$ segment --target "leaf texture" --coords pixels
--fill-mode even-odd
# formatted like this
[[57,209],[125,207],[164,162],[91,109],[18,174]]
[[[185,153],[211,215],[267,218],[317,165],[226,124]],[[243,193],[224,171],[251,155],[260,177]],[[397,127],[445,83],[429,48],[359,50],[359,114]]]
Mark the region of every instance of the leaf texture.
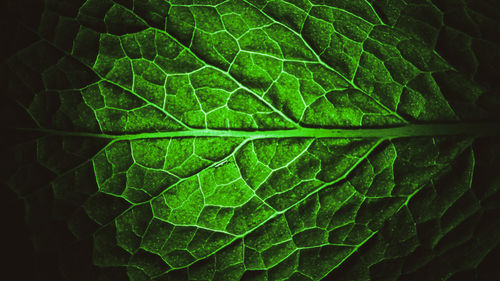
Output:
[[3,179],[27,204],[27,220],[37,252],[53,252],[58,257],[61,276],[69,280],[325,280],[449,280],[463,276],[486,278],[480,264],[500,241],[500,224],[498,213],[499,164],[498,121],[500,104],[498,78],[498,5],[491,1],[412,1],[358,0],[354,1],[172,0],[76,0],[60,1],[46,0],[30,13],[23,12],[28,1],[7,2],[25,39],[13,43],[16,49],[1,66],[7,80],[5,126],[18,128],[17,137],[5,154],[10,164]]

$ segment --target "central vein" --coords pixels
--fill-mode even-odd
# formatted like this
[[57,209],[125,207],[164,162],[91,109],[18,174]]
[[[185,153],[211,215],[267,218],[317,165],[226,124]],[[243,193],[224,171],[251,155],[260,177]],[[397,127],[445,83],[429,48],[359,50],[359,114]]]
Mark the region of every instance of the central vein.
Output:
[[105,134],[61,131],[42,129],[26,129],[24,130],[37,131],[54,135],[77,136],[103,138],[119,140],[145,139],[150,138],[203,137],[237,137],[254,139],[277,138],[297,138],[301,137],[308,138],[398,138],[428,136],[451,136],[455,135],[474,136],[500,136],[500,124],[492,123],[446,123],[442,124],[432,124],[406,125],[397,127],[377,128],[338,128],[334,129],[314,128],[301,128],[285,130],[256,130],[252,131],[234,130],[196,129],[181,131],[156,132],[129,134]]

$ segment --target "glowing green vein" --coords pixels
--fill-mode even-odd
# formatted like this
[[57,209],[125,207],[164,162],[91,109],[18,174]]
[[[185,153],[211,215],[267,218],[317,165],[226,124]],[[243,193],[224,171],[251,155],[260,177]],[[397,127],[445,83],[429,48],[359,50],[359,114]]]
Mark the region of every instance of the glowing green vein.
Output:
[[92,137],[113,139],[118,140],[126,140],[152,138],[193,137],[239,137],[255,139],[276,138],[298,138],[302,137],[307,138],[398,138],[428,136],[450,136],[455,135],[478,136],[496,136],[500,135],[500,125],[493,123],[443,123],[441,124],[430,124],[408,125],[396,127],[382,128],[342,128],[334,129],[312,128],[302,128],[286,130],[260,130],[253,131],[231,130],[198,129],[183,131],[153,132],[148,133],[126,134],[119,135],[78,132],[72,132],[44,129],[22,129],[22,130],[42,132],[55,135]]

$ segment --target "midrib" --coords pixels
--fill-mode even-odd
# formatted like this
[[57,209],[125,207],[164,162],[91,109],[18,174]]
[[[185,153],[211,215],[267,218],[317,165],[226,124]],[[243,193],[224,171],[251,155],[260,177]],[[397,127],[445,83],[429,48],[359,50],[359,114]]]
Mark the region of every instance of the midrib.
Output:
[[34,129],[24,128],[19,130],[28,131],[34,131],[54,135],[104,138],[118,140],[124,140],[164,138],[199,137],[232,137],[256,139],[281,138],[386,138],[390,139],[397,138],[433,136],[500,136],[500,124],[496,123],[439,123],[435,124],[414,124],[395,127],[375,128],[334,128],[330,129],[320,128],[300,128],[284,130],[237,130],[193,129],[181,131],[173,131],[142,133],[122,134],[105,134],[82,132],[63,131],[47,129]]

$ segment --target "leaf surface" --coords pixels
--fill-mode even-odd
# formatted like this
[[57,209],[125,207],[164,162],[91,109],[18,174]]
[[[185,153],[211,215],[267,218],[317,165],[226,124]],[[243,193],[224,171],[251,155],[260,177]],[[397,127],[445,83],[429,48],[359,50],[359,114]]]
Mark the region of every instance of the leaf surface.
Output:
[[[18,26],[35,39],[8,58],[2,68],[9,79],[7,95],[19,112],[12,113],[16,126],[28,134],[6,154],[16,161],[6,172],[7,183],[27,203],[27,218],[37,250],[57,252],[63,277],[73,280],[338,280],[412,280],[429,275],[441,280],[475,269],[499,241],[497,194],[499,177],[493,170],[497,167],[499,94],[494,63],[499,57],[498,39],[489,32],[499,23],[486,4],[416,1],[411,4],[401,1],[194,1],[96,0],[60,2],[46,0],[36,20],[23,22],[21,15]],[[470,261],[449,258],[463,254],[476,247]],[[22,14],[22,1],[10,3],[13,11]],[[457,23],[460,16],[468,19],[469,27]]]

